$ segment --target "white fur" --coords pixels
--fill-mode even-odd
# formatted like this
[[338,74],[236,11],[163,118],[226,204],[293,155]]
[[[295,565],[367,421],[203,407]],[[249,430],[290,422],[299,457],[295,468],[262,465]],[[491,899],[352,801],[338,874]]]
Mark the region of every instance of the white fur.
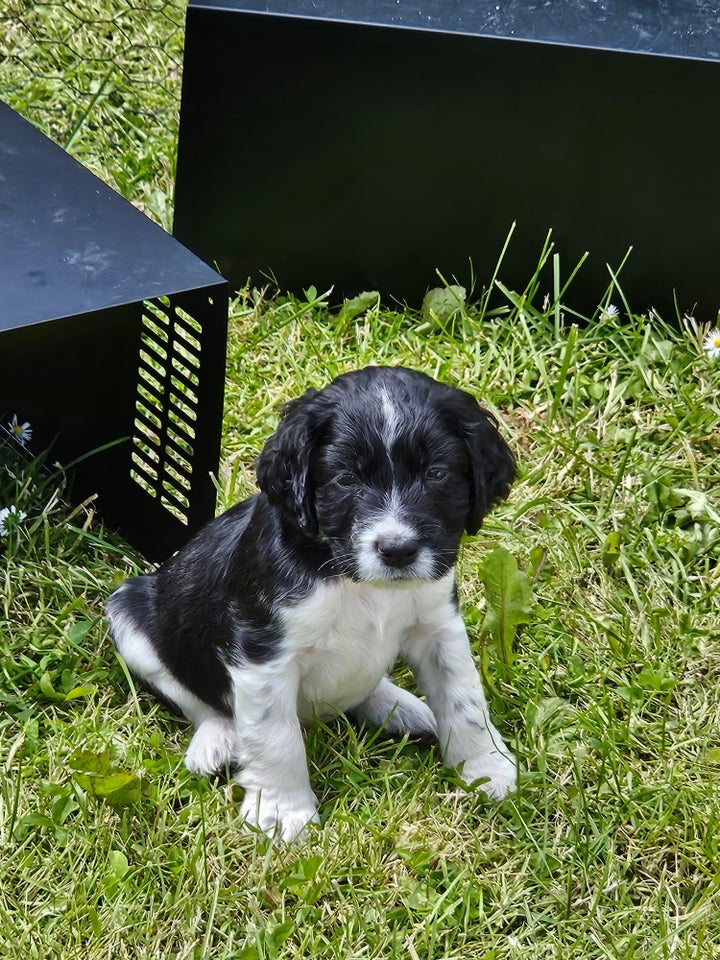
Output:
[[[399,540],[416,537],[417,533],[411,525],[404,521],[401,515],[401,505],[397,491],[394,487],[388,498],[388,503],[386,511],[377,515],[371,522],[360,525],[352,532],[358,568],[361,577],[368,581],[383,582],[395,582],[394,571],[384,563],[377,550],[378,541],[383,538],[394,538]],[[422,546],[418,555],[410,567],[414,579],[426,581],[432,577],[433,567],[433,551],[428,547]]]
[[[110,614],[117,648],[130,669],[180,708],[196,729],[184,760],[189,770],[207,775],[226,766],[241,765],[235,779],[246,789],[241,811],[245,823],[290,841],[310,822],[317,822],[317,801],[311,788],[306,764],[301,722],[355,708],[357,714],[398,734],[437,734],[446,763],[459,767],[465,782],[484,781],[478,785],[492,798],[500,799],[515,788],[515,760],[489,718],[485,697],[469,648],[465,626],[452,600],[453,571],[438,581],[391,588],[341,579],[320,584],[306,599],[283,610],[286,639],[282,653],[265,664],[247,662],[230,668],[233,696],[233,718],[222,716],[185,688],[164,667],[146,636],[122,614]],[[398,656],[405,655],[427,697],[427,704],[391,683],[386,675]]]
[[[510,450],[494,434],[493,419],[472,400],[413,371],[373,368],[344,375],[329,387],[337,429],[356,432],[349,447],[332,439],[321,445],[307,439],[327,434],[328,409],[312,390],[290,407],[258,459],[259,497],[196,534],[189,553],[172,559],[158,571],[158,593],[148,579],[117,590],[107,604],[116,647],[132,672],[182,711],[196,728],[185,758],[188,769],[206,774],[229,766],[245,791],[241,811],[245,824],[289,841],[318,819],[316,799],[309,779],[301,724],[346,710],[399,735],[436,735],[446,764],[459,768],[462,777],[498,800],[516,787],[515,760],[489,719],[487,704],[455,599],[454,571],[448,567],[457,552],[460,530],[476,531],[481,510],[505,496],[516,469]],[[332,478],[369,443],[384,466],[374,478],[367,467],[349,477],[356,489],[335,489]],[[397,658],[405,657],[426,700],[396,687],[387,676]],[[204,696],[210,683],[221,682],[225,703],[212,696],[213,709],[179,681],[177,674]],[[419,458],[416,464],[396,442],[417,426]],[[447,455],[446,487],[426,467]],[[177,636],[150,637],[143,631],[174,622]],[[184,655],[200,665],[196,684]],[[195,577],[205,566],[212,577]],[[324,559],[314,570],[312,557]],[[234,556],[241,543],[246,554]]]
[[408,735],[437,736],[437,725],[434,715],[425,702],[392,682],[385,676],[373,691],[353,710],[356,715],[365,719],[374,726],[383,726],[388,733],[400,736]]
[[464,621],[456,610],[445,620],[440,610],[437,620],[418,624],[405,649],[406,656],[434,714],[438,729],[438,737],[445,761],[449,766],[458,767],[466,784],[481,780],[478,786],[494,799],[500,799],[516,789],[516,761],[491,721],[481,681],[472,658]]
[[[464,625],[452,601],[453,573],[439,581],[395,590],[342,580],[319,586],[307,599],[284,612],[287,640],[283,655],[264,665],[249,664],[232,669],[240,772],[236,776],[247,792],[242,810],[247,822],[287,839],[297,834],[305,823],[316,820],[316,801],[309,782],[300,723],[309,721],[314,714],[326,715],[356,707],[356,712],[377,725],[386,721],[389,732],[438,734],[443,755],[450,765],[461,766],[461,774],[468,784],[482,778],[479,787],[497,799],[515,788],[515,760],[489,719],[486,701],[470,652]],[[415,667],[431,706],[391,683],[385,674],[400,653]]]
[[[190,691],[173,676],[157,655],[149,639],[142,630],[138,629],[127,614],[115,612],[109,604],[107,613],[116,648],[131,672],[145,683],[158,691],[168,700],[179,708],[196,729],[208,718],[217,715],[215,711]],[[123,584],[112,597],[117,597],[124,588]]]
[[390,588],[345,580],[333,581],[319,586],[306,600],[285,612],[283,616],[287,638],[286,650],[298,664],[299,676],[298,712],[303,721],[309,721],[314,714],[322,716],[347,710],[363,701],[379,684],[402,650],[410,630],[420,620],[425,620],[438,605],[446,602],[452,588],[452,573],[442,580],[421,585]]
[[309,822],[318,822],[316,798],[310,786],[302,734],[297,708],[299,684],[299,672],[296,660],[291,656],[283,656],[266,663],[232,670],[235,721],[238,740],[238,759],[241,767],[235,778],[245,789],[241,812],[244,823],[287,841],[297,836]]
[[197,726],[185,756],[185,765],[189,771],[208,776],[228,767],[234,766],[238,761],[239,748],[236,723],[234,719],[213,712]]
[[383,426],[383,440],[387,448],[391,447],[393,443],[397,438],[402,428],[402,416],[386,389],[381,389],[379,394],[384,421]]

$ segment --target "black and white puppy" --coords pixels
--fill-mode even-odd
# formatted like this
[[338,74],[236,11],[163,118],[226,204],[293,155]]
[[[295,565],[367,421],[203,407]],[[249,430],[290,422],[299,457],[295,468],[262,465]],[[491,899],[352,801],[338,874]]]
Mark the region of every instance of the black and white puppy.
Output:
[[[287,406],[277,430],[264,447],[256,465],[259,492],[212,521],[155,573],[130,579],[110,596],[107,609],[115,644],[133,675],[188,717],[195,731],[185,758],[188,769],[206,774],[231,766],[245,791],[241,813],[246,822],[289,841],[310,821],[318,822],[316,798],[309,782],[301,724],[344,710],[397,734],[437,736],[445,761],[495,799],[516,788],[516,762],[492,723],[458,606],[454,569],[463,530],[475,534],[492,505],[508,495],[516,464],[492,417],[470,395],[403,367],[371,367],[342,375],[321,391],[311,390]],[[387,675],[399,655],[410,665],[427,702],[394,685]]]

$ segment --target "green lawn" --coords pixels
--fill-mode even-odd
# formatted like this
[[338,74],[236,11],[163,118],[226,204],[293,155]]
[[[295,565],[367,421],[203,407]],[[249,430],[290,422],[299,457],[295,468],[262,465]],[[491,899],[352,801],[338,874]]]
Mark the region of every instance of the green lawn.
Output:
[[[471,391],[495,412],[519,459],[521,474],[509,499],[463,549],[461,599],[496,721],[521,760],[518,795],[496,806],[464,791],[430,748],[358,731],[342,720],[307,731],[309,764],[324,823],[302,844],[281,848],[239,830],[237,787],[192,776],[181,766],[189,729],[133,687],[112,650],[101,614],[106,596],[120,579],[147,566],[94,515],[92,503],[71,511],[57,494],[58,482],[0,445],[0,508],[13,504],[26,516],[7,520],[0,542],[0,956],[7,958],[206,958],[390,958],[514,960],[629,958],[720,958],[720,470],[720,368],[682,324],[633,312],[614,287],[591,319],[574,314],[571,283],[563,299],[532,283],[527,297],[497,288],[488,303],[480,290],[450,318],[368,302],[333,310],[308,278],[308,289],[288,298],[246,289],[232,302],[222,470],[218,479],[223,506],[253,490],[252,462],[276,422],[282,402],[344,370],[372,362],[409,364]],[[72,54],[36,42],[25,58],[37,66],[31,76],[12,57],[0,67],[1,94],[166,225],[170,208],[180,35],[174,32],[151,60],[167,83],[141,90],[130,69],[83,107],[60,79],[52,85],[53,109],[44,111],[38,74],[61,68],[85,77]],[[532,616],[504,652],[483,631],[485,597],[479,573],[495,548],[506,547],[532,583]],[[164,25],[169,4],[148,0],[139,12],[122,0],[102,0],[108,22],[120,11],[126,29],[142,40]],[[12,2],[1,26],[38,17],[34,33],[60,28],[69,8]],[[123,112],[144,104],[157,123]],[[481,283],[489,284],[495,265],[476,266]],[[85,67],[99,84],[101,67]]]

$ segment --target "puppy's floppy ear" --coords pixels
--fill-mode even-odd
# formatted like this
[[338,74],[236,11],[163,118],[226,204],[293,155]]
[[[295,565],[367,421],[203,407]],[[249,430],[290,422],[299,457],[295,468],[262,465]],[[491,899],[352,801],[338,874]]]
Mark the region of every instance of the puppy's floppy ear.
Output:
[[313,401],[319,392],[310,388],[303,396],[286,404],[277,430],[267,441],[256,462],[256,474],[259,487],[267,496],[271,503],[284,507],[306,534],[315,535],[318,530],[310,472],[313,455],[322,431],[322,423]]
[[464,394],[463,408],[460,417],[461,433],[469,453],[471,476],[471,489],[470,508],[465,527],[470,536],[477,533],[484,518],[495,504],[508,496],[511,484],[517,475],[516,461],[508,445],[499,433],[497,420],[490,412],[479,406],[469,394]]

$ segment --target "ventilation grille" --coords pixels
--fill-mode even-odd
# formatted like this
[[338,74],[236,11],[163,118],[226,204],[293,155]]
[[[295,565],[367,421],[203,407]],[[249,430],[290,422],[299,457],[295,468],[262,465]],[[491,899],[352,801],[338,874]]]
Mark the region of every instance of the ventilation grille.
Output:
[[138,384],[135,411],[131,474],[132,479],[147,493],[158,500],[175,517],[187,525],[189,519],[191,479],[195,449],[202,328],[198,321],[163,297],[144,303],[138,370]]

